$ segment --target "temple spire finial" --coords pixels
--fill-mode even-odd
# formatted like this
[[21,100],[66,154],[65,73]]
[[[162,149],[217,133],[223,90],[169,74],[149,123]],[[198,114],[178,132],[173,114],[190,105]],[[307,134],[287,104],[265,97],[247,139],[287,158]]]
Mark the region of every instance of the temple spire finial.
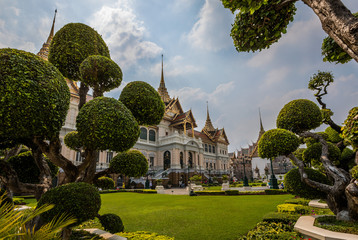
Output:
[[260,109],[259,107],[259,112],[260,126],[260,134],[261,132],[264,133],[265,131],[263,127],[261,115]]
[[161,77],[160,84],[158,90],[158,92],[162,99],[164,103],[166,103],[170,101],[171,100],[167,90],[165,86],[164,78],[163,61],[163,53],[162,55],[162,62]]
[[45,60],[48,60],[49,49],[52,39],[54,35],[54,28],[55,22],[57,11],[57,9],[56,8],[55,12],[52,25],[49,36],[48,36],[47,40],[43,45],[39,52],[36,54],[40,57]]
[[206,132],[209,133],[215,131],[215,129],[212,124],[209,113],[208,102],[207,100],[207,117],[204,128],[201,130]]

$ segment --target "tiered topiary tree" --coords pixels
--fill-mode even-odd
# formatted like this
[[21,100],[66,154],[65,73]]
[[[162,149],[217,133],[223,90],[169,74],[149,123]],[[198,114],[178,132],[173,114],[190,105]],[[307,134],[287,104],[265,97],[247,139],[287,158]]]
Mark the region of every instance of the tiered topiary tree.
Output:
[[[242,52],[256,51],[268,48],[277,41],[286,33],[287,25],[292,21],[296,11],[295,4],[298,0],[221,0],[225,8],[229,8],[236,16],[235,21],[232,27],[231,34],[237,51]],[[322,55],[324,55],[324,61],[337,62],[344,63],[352,59],[358,62],[358,33],[356,29],[358,22],[357,14],[352,14],[340,0],[300,0],[312,9],[321,21],[322,29],[330,36],[324,40],[322,46]]]
[[[322,108],[321,111],[317,105],[308,100],[302,99],[291,101],[282,108],[277,118],[277,127],[285,129],[293,135],[302,138],[307,145],[307,149],[296,150],[298,146],[286,141],[284,136],[273,138],[269,138],[264,135],[272,135],[271,131],[281,131],[278,129],[274,129],[267,132],[263,135],[259,143],[259,154],[263,157],[273,157],[279,155],[285,155],[290,157],[298,168],[290,171],[286,176],[285,181],[285,185],[290,192],[311,198],[318,197],[326,198],[329,208],[336,214],[338,219],[351,220],[358,220],[358,183],[354,170],[349,175],[349,169],[355,168],[354,157],[357,151],[357,143],[358,135],[357,131],[358,121],[358,112],[356,107],[352,109],[343,127],[338,126],[331,118],[333,112],[326,108],[326,104],[322,100],[322,96],[328,93],[326,90],[328,85],[333,82],[333,76],[329,73],[320,72],[312,77],[309,84],[310,89],[317,91],[315,95]],[[331,126],[323,133],[316,133],[309,131],[320,126],[323,122]],[[353,146],[353,151],[347,147],[347,144]],[[316,170],[306,168],[313,166]]]

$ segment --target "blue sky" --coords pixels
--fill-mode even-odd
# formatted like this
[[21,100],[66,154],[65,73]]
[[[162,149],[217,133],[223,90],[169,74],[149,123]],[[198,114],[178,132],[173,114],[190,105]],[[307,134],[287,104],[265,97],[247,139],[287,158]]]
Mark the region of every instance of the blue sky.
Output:
[[[279,110],[292,99],[306,98],[314,101],[313,92],[307,89],[309,78],[319,70],[333,72],[336,81],[328,90],[330,95],[323,97],[328,107],[335,111],[334,120],[338,123],[342,123],[352,107],[357,106],[358,92],[358,72],[357,63],[352,61],[344,66],[323,62],[320,51],[322,39],[326,36],[322,29],[319,21],[312,10],[299,1],[296,5],[298,9],[294,22],[289,25],[287,34],[269,49],[254,53],[238,53],[233,46],[230,32],[234,17],[229,10],[223,8],[219,0],[80,0],[73,1],[68,0],[0,0],[0,48],[9,47],[37,53],[48,36],[51,27],[54,10],[58,9],[55,32],[69,22],[79,22],[87,24],[97,30],[108,44],[112,58],[122,69],[124,76],[122,86],[106,94],[117,99],[124,84],[133,81],[146,81],[157,89],[160,79],[161,54],[164,54],[164,73],[167,88],[171,97],[179,97],[184,110],[192,109],[198,125],[197,130],[201,130],[204,125],[206,117],[206,104],[208,100],[211,119],[215,127],[225,128],[230,142],[229,150],[233,151],[245,146],[258,138],[259,124],[258,112],[260,107],[265,130],[275,128],[275,123]],[[358,12],[358,0],[343,0],[347,7],[353,12]]]

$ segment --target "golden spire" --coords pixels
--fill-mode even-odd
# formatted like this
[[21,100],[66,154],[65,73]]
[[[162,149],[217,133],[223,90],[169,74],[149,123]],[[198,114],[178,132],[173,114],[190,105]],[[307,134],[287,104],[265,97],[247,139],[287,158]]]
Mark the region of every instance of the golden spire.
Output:
[[168,103],[171,100],[167,90],[165,86],[164,78],[163,67],[163,53],[162,56],[162,62],[161,79],[160,84],[158,90],[158,92],[162,99],[164,103]]
[[209,113],[208,105],[208,101],[207,104],[207,117],[204,128],[201,130],[204,131],[208,133],[215,131],[215,129],[212,124]]
[[49,36],[48,36],[47,40],[43,45],[39,52],[36,54],[40,57],[46,60],[48,60],[48,57],[50,44],[54,35],[54,30],[55,20],[57,12],[57,8],[55,11],[55,12],[52,25]]

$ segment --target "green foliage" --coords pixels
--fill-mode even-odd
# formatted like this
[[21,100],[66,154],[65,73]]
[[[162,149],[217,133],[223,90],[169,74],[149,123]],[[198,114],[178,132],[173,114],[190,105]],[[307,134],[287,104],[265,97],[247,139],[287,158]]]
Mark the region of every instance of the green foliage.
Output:
[[101,206],[101,200],[100,195],[97,189],[93,186],[89,184],[82,182],[76,182],[58,186],[50,190],[43,194],[38,203],[36,208],[38,208],[46,204],[53,204],[56,206],[49,211],[42,214],[41,217],[45,222],[50,222],[57,215],[65,213],[76,218],[77,220],[76,224],[79,224],[87,220],[92,219],[97,216],[99,210]]
[[89,55],[101,55],[109,58],[110,56],[108,48],[100,35],[92,28],[82,23],[69,23],[57,31],[51,42],[49,56],[48,58],[50,62],[56,66],[65,77],[75,81],[80,80],[79,66]]
[[286,104],[281,110],[277,118],[276,124],[278,128],[281,128],[289,130],[295,133],[299,133],[316,128],[321,125],[322,121],[322,116],[319,108],[316,104],[309,100],[305,99],[297,99],[299,100],[294,100]]
[[67,133],[64,138],[64,142],[66,146],[73,150],[78,151],[83,145],[80,138],[79,139],[78,133],[77,131],[74,131]]
[[348,148],[344,148],[341,155],[341,163],[340,165],[346,169],[350,169],[354,166],[356,165],[355,160],[355,152]]
[[114,214],[104,214],[99,217],[100,222],[106,231],[107,231],[113,234],[116,233],[124,231],[124,226],[122,221],[120,217]]
[[293,230],[293,226],[279,222],[278,223],[274,222],[259,222],[254,229],[249,231],[246,237],[240,239],[280,239],[285,240],[294,238],[298,237],[298,234],[294,231]]
[[60,235],[61,229],[75,222],[76,220],[64,214],[60,214],[49,223],[42,225],[41,228],[35,230],[35,228],[26,228],[25,226],[36,217],[41,214],[51,209],[54,206],[48,205],[44,205],[34,210],[33,209],[25,211],[15,211],[13,206],[9,203],[4,200],[4,196],[0,196],[0,239],[4,239],[40,240],[58,240],[62,239]]
[[35,136],[49,139],[56,135],[60,130],[64,122],[70,102],[70,93],[68,87],[64,78],[61,74],[53,65],[46,61],[31,53],[19,50],[7,48],[8,49],[0,49],[0,87],[0,136],[1,142],[6,142],[13,141],[22,143],[24,139],[31,139]]
[[225,195],[225,192],[224,191],[212,190],[205,190],[203,191],[195,191],[195,192],[198,196],[201,195]]
[[277,206],[278,212],[285,213],[289,213],[294,214],[292,213],[300,214],[304,215],[310,213],[310,207],[301,205],[299,204],[291,204],[287,203],[285,204],[281,204]]
[[262,136],[258,144],[258,152],[260,157],[265,158],[272,158],[283,155],[287,155],[293,152],[298,148],[299,144],[299,140],[297,136],[291,132],[287,130],[283,129],[272,129],[265,132]]
[[[294,3],[290,3],[280,6],[281,0],[272,0],[268,1],[264,0],[254,1],[246,0],[248,1],[237,1],[231,6],[239,7],[240,11],[236,15],[235,21],[231,31],[231,37],[232,37],[237,51],[241,52],[246,51],[246,52],[253,51],[253,52],[267,48],[272,44],[280,39],[282,35],[286,33],[287,26],[293,19],[296,9]],[[228,1],[223,0],[224,6],[226,5]]]
[[269,222],[281,223],[285,224],[294,225],[295,223],[298,219],[299,218],[298,215],[291,214],[282,212],[272,212],[267,214],[263,217],[263,221],[271,223]]
[[314,226],[332,231],[353,234],[358,235],[358,226],[356,222],[349,222],[345,221],[337,220],[335,216],[321,216],[317,218],[316,219]]
[[296,159],[297,158],[302,161],[303,161],[303,154],[306,149],[304,148],[298,148],[297,150],[292,153],[295,155]]
[[190,181],[197,182],[202,180],[202,176],[200,175],[192,175],[194,176],[190,177]]
[[103,238],[96,234],[93,234],[83,230],[79,230],[75,229],[77,230],[72,230],[72,233],[70,237],[70,240],[105,240],[105,238]]
[[265,194],[268,195],[276,195],[281,194],[285,194],[288,192],[284,189],[265,189]]
[[352,177],[353,178],[357,180],[358,180],[358,165],[354,167],[350,170],[350,173]]
[[323,123],[328,124],[329,124],[330,119],[331,121],[331,116],[333,116],[333,112],[329,109],[321,109],[322,121]]
[[[307,185],[307,184],[301,181],[301,177],[298,169],[296,168],[291,170],[285,175],[284,181],[284,185],[287,192],[297,195],[304,198],[311,199],[326,199],[326,193],[323,192],[317,189]],[[329,184],[327,177],[320,172],[316,170],[309,168],[305,168],[305,171],[309,179],[310,179],[314,181],[326,184]]]
[[338,132],[333,129],[334,128],[328,127],[325,130],[325,132],[328,136],[328,141],[332,142],[333,143],[337,143],[343,140]]
[[120,153],[113,158],[110,164],[110,168],[116,173],[120,173],[130,177],[138,177],[143,176],[147,173],[148,169],[148,162],[144,155],[140,152],[136,150],[128,150],[130,151]]
[[344,123],[344,125],[342,128],[342,137],[348,141],[352,146],[355,149],[353,150],[357,150],[358,148],[358,107],[353,107],[349,112],[349,114],[347,118]]
[[[0,188],[0,201],[1,199],[0,207],[1,207],[5,204],[10,205],[8,206],[12,206],[13,204],[13,199],[9,197],[8,197],[6,193],[7,193],[5,189]],[[0,212],[1,214],[1,210]]]
[[222,179],[223,181],[227,181],[228,179],[228,175],[224,175],[226,174],[222,175]]
[[123,103],[112,98],[104,97],[98,97],[86,103],[81,109],[77,117],[76,126],[79,138],[81,139],[85,147],[95,150],[102,150],[125,151],[131,148],[136,142],[140,133],[138,124],[131,113]]
[[293,198],[295,199],[290,199],[285,201],[285,203],[294,204],[298,204],[306,206],[308,206],[308,205],[310,201],[310,200],[302,198]]
[[141,239],[150,240],[174,240],[174,238],[168,236],[162,235],[158,235],[157,233],[153,233],[144,231],[137,231],[135,232],[124,232],[120,234],[121,236],[126,238],[129,240],[143,240]]
[[[40,170],[38,168],[36,164],[31,151],[26,151],[28,152],[21,153],[16,156],[12,157],[8,160],[12,167],[16,172],[20,181],[24,183],[31,183],[35,184],[39,183]],[[46,161],[50,169],[52,178],[56,176],[58,172],[59,168],[51,162],[49,161],[47,157],[45,157],[45,161]]]
[[[326,88],[328,86],[332,83],[334,82],[334,78],[331,72],[324,72],[318,71],[318,73],[313,75],[310,79],[308,86],[309,89],[311,90],[315,90],[319,91],[314,95],[317,96],[318,96],[322,94],[325,94]],[[321,93],[322,89],[325,92]]]
[[127,84],[120,95],[119,99],[132,113],[140,125],[155,125],[159,124],[162,119],[164,114],[165,106],[159,94],[152,86],[145,82],[139,81],[135,81]]
[[79,69],[81,76],[81,81],[94,89],[94,92],[98,92],[101,96],[105,92],[113,89],[119,87],[122,81],[122,72],[119,66],[113,61],[109,58],[104,56],[98,55],[93,55],[86,58],[81,64]]
[[[315,143],[313,144],[308,146],[308,148],[304,151],[303,156],[304,162],[308,162],[307,163],[311,162],[312,166],[319,167],[321,164],[322,144],[320,143]],[[341,153],[338,147],[335,145],[327,141],[328,145],[328,156],[331,162],[332,162],[336,165],[339,165],[341,158]]]
[[343,50],[330,36],[325,37],[323,40],[321,49],[322,51],[323,60],[324,62],[339,63],[343,64],[348,62],[353,58]]
[[115,183],[112,178],[106,177],[101,177],[99,178],[94,181],[94,185],[98,188],[101,188],[103,190],[109,189],[113,189],[115,187]]
[[[316,143],[319,143],[319,140],[311,137],[306,137],[308,138],[304,138],[304,142],[306,145],[308,147]],[[317,134],[324,138],[327,142],[328,141],[328,137],[329,138],[327,133],[323,132],[317,132]]]
[[25,201],[24,198],[21,198],[15,197],[13,199],[14,205],[23,205],[27,203]]

